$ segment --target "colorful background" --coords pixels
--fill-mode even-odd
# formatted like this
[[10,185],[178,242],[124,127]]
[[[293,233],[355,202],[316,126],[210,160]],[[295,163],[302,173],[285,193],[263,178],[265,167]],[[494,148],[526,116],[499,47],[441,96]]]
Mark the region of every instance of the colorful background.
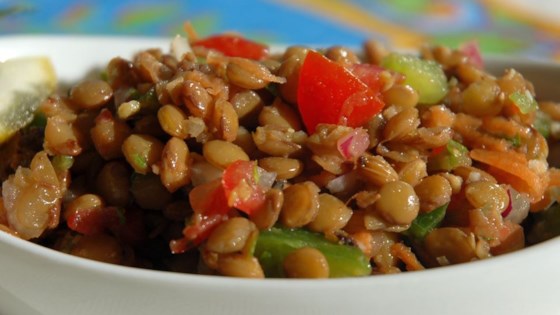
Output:
[[454,0],[283,0],[254,1],[186,0],[181,1],[147,0],[102,1],[86,0],[56,0],[44,1],[0,0],[0,35],[19,34],[82,34],[115,35],[169,36],[182,32],[183,21],[190,20],[200,35],[236,30],[251,38],[271,43],[325,45],[340,44],[358,47],[365,39],[375,38],[395,47],[415,47],[427,41],[455,46],[464,40],[477,39],[485,53],[506,53],[538,58],[550,58],[560,61],[560,5],[560,0],[480,0],[476,1]]

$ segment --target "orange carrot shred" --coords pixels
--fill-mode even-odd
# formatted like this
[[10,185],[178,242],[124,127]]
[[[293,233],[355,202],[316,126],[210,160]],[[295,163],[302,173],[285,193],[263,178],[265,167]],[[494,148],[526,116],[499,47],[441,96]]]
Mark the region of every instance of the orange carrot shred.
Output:
[[422,270],[426,269],[419,261],[416,256],[409,247],[401,243],[396,243],[391,246],[391,253],[402,261],[403,261],[408,271]]
[[548,183],[548,181],[541,177],[528,167],[528,162],[524,155],[511,151],[505,152],[480,149],[474,149],[469,153],[472,159],[490,166],[488,171],[500,181],[509,184],[518,191],[529,194],[532,204],[542,199]]
[[195,29],[191,23],[190,21],[186,21],[185,23],[184,21],[183,27],[186,34],[189,42],[192,42],[198,39],[199,37]]
[[367,257],[369,257],[373,256],[372,236],[370,232],[366,230],[363,230],[358,232],[351,234],[351,238]]

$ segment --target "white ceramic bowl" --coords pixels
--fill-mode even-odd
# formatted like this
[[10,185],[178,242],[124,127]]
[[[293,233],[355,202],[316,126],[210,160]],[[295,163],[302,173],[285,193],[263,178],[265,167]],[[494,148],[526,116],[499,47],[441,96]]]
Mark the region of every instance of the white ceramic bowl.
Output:
[[[295,280],[279,279],[253,280],[151,271],[111,265],[83,259],[60,253],[0,232],[0,314],[137,314],[355,314],[509,314],[560,314],[560,239],[554,239],[514,253],[481,261],[418,272],[358,278],[323,280]],[[47,55],[51,57],[62,82],[75,81],[90,69],[103,66],[114,56],[130,57],[134,51],[151,47],[168,48],[168,39],[96,37],[0,37],[0,60],[23,55]],[[488,60],[488,66],[497,71],[508,66],[518,69],[537,85],[537,94],[548,98],[560,95],[556,85],[560,76],[560,66],[543,62],[493,58]]]

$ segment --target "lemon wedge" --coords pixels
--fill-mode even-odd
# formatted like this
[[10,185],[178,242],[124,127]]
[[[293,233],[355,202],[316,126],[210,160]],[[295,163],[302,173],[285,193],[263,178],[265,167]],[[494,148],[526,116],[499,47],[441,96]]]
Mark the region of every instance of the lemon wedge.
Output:
[[57,83],[56,75],[52,64],[49,58],[45,57],[24,57],[20,58],[9,59],[0,63],[0,144],[8,139],[16,132],[31,122],[37,109],[41,102],[55,90]]

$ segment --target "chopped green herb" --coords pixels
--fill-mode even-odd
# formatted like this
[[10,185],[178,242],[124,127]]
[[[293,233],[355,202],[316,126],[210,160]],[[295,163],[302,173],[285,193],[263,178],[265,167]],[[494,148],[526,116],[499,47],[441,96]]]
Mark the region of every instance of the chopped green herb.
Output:
[[533,123],[533,127],[544,137],[547,138],[550,136],[551,130],[552,119],[549,115],[539,110],[536,112],[536,116],[535,119]]
[[530,113],[538,109],[538,104],[531,94],[528,90],[523,92],[517,91],[509,95],[509,99],[518,107],[521,113],[526,114]]
[[452,166],[452,167],[458,165],[459,161],[458,160],[461,156],[466,154],[468,153],[468,149],[464,146],[458,142],[453,140],[450,140],[448,144],[446,145],[446,149],[449,155],[449,161]]
[[143,110],[152,111],[157,111],[160,107],[158,98],[154,87],[152,87],[145,93],[139,96],[137,100],[140,102],[140,105]]
[[404,233],[415,240],[424,240],[425,236],[440,224],[443,220],[445,216],[448,203],[429,212],[420,214],[413,220],[409,229]]
[[132,156],[133,161],[136,165],[138,168],[145,169],[148,167],[147,162],[147,160],[145,156],[141,155],[138,153],[133,153]]
[[521,138],[519,134],[516,134],[514,137],[510,138],[508,138],[508,142],[509,140],[514,148],[519,148],[521,145]]
[[72,166],[74,162],[74,158],[72,156],[66,155],[55,155],[52,160],[52,164],[55,169],[65,171],[65,170],[69,170]]
[[428,163],[428,169],[431,171],[449,171],[459,166],[466,165],[470,163],[469,151],[465,146],[458,142],[453,140],[450,140],[443,151],[429,158]]
[[127,97],[125,98],[128,100],[139,100],[142,95],[137,89],[133,88],[129,88],[126,93]]

